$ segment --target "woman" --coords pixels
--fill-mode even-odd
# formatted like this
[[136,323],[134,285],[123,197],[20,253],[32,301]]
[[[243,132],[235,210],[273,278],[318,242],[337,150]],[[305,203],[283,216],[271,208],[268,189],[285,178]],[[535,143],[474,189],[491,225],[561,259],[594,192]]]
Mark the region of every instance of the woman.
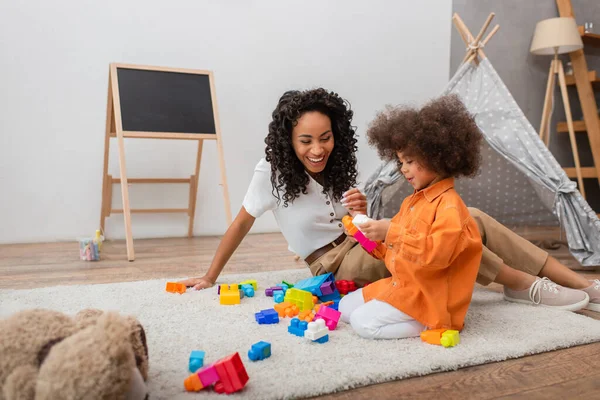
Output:
[[[353,113],[342,98],[335,93],[320,88],[306,91],[288,91],[282,96],[273,112],[266,139],[266,157],[259,161],[240,210],[219,245],[210,267],[204,276],[180,281],[199,290],[213,286],[227,262],[251,228],[255,220],[268,210],[272,211],[291,251],[300,256],[308,265],[313,275],[332,272],[336,279],[354,280],[359,286],[389,276],[383,262],[372,257],[352,238],[345,235],[341,219],[346,214],[366,213],[367,200],[356,187],[356,144],[355,131],[351,124]],[[493,281],[505,286],[506,300],[571,310],[586,297],[590,298],[588,309],[600,311],[600,281],[590,282],[479,210],[470,208],[470,212],[478,224],[484,245],[484,250],[477,282],[486,285]],[[385,121],[377,120],[374,126],[393,132],[394,127],[386,125]],[[365,234],[370,234],[368,226]]]

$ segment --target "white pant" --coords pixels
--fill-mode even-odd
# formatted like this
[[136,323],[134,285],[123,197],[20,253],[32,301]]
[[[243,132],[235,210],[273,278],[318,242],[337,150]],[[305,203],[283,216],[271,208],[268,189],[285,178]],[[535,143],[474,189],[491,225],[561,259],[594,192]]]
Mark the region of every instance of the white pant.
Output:
[[341,298],[338,309],[341,313],[341,320],[350,324],[360,337],[371,339],[395,339],[419,336],[426,327],[401,311],[389,304],[378,300],[372,300],[365,303],[361,288]]

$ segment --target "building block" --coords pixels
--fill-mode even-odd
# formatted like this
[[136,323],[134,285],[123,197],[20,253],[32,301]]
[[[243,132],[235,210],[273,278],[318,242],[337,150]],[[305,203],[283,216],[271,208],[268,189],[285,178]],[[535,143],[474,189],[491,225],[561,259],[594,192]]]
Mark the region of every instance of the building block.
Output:
[[254,314],[256,315],[255,316],[256,321],[260,324],[274,324],[279,323],[279,316],[277,312],[273,309],[266,309]]
[[338,280],[334,283],[336,287],[340,293],[345,295],[358,289],[357,288],[355,281],[342,280]]
[[320,319],[325,321],[325,324],[329,330],[335,330],[341,316],[340,312],[331,308],[325,306],[321,306],[315,316],[315,321],[320,320]]
[[246,284],[250,285],[252,286],[254,291],[257,291],[257,281],[253,279],[249,280],[247,280],[240,282],[241,287],[242,286]]
[[285,281],[282,281],[282,284],[284,284],[288,286],[288,288],[293,288],[294,286],[294,285]]
[[245,296],[250,297],[254,297],[255,291],[254,287],[250,284],[241,284],[242,288],[241,289]]
[[335,292],[328,295],[321,296],[320,299],[323,302],[334,301],[335,303],[336,299],[338,302],[341,298],[341,294],[336,289]]
[[246,296],[245,295],[242,289],[238,289],[240,297],[240,299],[242,299]]
[[329,305],[328,307],[329,307],[335,310],[338,310],[340,299],[338,299],[333,301],[333,304]]
[[190,353],[188,368],[189,367],[189,372],[195,372],[204,366],[203,365],[204,361],[205,353],[204,351],[195,350]]
[[287,285],[282,283],[283,284],[278,284],[275,286],[279,289],[276,290],[281,290],[285,294],[289,288]]
[[299,313],[298,317],[301,321],[312,322],[315,316],[315,313],[311,310],[306,310]]
[[267,342],[261,341],[252,345],[250,350],[248,352],[248,358],[252,361],[263,360],[271,356],[271,344]]
[[308,323],[307,328],[304,334],[305,337],[313,341],[316,341],[327,335],[328,335],[328,330],[323,319]]
[[274,291],[280,290],[281,292],[283,289],[283,288],[279,286],[276,286],[272,287],[265,289],[265,295],[271,297],[273,296]]
[[282,303],[284,300],[284,295],[283,291],[279,290],[275,290],[274,292],[273,290],[273,297],[275,302],[278,303]]
[[460,338],[458,330],[438,329],[433,329],[421,332],[421,337],[422,341],[430,344],[441,345],[445,347],[454,347],[460,343]]
[[173,282],[167,282],[166,285],[166,291],[172,293],[176,293],[183,294],[185,293],[187,289],[185,285],[179,283]]
[[216,362],[214,365],[219,377],[218,388],[216,383],[214,390],[219,393],[225,393],[230,394],[243,389],[249,379],[248,375],[238,352]]
[[227,285],[227,284],[220,285],[220,305],[229,305],[240,304],[240,292],[237,284]]
[[297,289],[308,291],[315,295],[319,297],[323,295],[320,290],[322,284],[328,281],[334,281],[335,279],[332,273],[328,273],[326,274],[320,275],[302,280],[298,282],[294,286],[294,288]]
[[298,318],[292,318],[290,322],[290,324],[288,328],[288,332],[297,336],[302,337],[303,337],[307,328],[307,324],[309,324],[305,321],[302,321]]
[[281,317],[291,317],[295,316],[299,314],[299,308],[295,304],[285,301],[283,302],[275,305],[274,308],[277,312],[280,318]]
[[327,333],[326,335],[325,335],[318,339],[313,341],[314,342],[320,343],[324,343],[328,342],[329,336]]
[[288,290],[285,294],[284,302],[289,302],[296,305],[300,311],[308,310],[312,309],[314,305],[313,300],[313,296],[311,292],[294,288]]
[[320,290],[322,294],[323,295],[327,295],[331,294],[335,291],[336,287],[334,282],[332,281],[326,281],[328,282],[324,282],[320,287]]
[[220,378],[214,364],[201,369],[189,376],[184,381],[184,386],[187,391],[198,391],[208,386],[212,385],[220,380]]
[[351,216],[347,215],[342,218],[342,223],[346,229],[347,232],[356,239],[363,248],[370,254],[378,258],[382,258],[385,253],[385,249],[384,245],[380,242],[372,241],[365,237],[363,233],[355,226],[354,220],[358,221],[361,217],[364,221],[365,217],[363,216],[357,215],[353,221]]

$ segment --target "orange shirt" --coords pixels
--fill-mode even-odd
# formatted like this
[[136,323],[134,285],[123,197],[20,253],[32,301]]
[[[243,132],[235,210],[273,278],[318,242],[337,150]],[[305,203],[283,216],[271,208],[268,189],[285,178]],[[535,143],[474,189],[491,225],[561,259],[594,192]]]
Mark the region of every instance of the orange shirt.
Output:
[[431,329],[443,328],[459,330],[463,328],[465,316],[469,306],[482,254],[482,241],[476,224],[463,201],[454,189],[454,178],[447,178],[425,189],[415,192],[403,201],[399,213],[392,218],[385,242],[386,246],[385,263],[392,276],[375,282],[362,290],[365,302],[375,299],[389,303],[398,309]]

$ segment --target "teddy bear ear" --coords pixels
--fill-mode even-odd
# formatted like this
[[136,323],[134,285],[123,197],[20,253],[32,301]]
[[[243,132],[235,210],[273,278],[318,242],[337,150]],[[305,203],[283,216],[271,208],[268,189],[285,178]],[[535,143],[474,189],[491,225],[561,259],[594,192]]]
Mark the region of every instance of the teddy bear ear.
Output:
[[79,329],[83,329],[91,325],[96,324],[98,320],[104,313],[104,311],[97,309],[85,309],[78,312],[75,316],[75,320],[77,324]]
[[38,370],[34,365],[24,365],[18,367],[13,370],[4,383],[3,392],[2,394],[8,399],[12,399],[33,400],[35,397],[35,393]]

